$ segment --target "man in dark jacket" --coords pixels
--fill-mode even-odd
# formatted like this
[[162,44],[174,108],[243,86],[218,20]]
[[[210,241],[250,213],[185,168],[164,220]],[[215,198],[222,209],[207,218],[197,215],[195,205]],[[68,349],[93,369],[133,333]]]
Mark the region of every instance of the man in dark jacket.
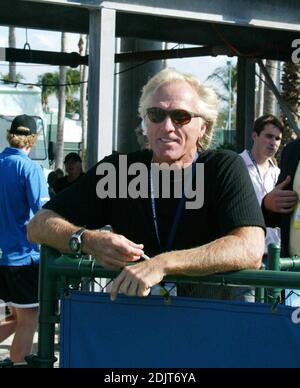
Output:
[[298,239],[299,243],[294,239],[295,232],[300,231],[300,229],[295,228],[296,225],[295,220],[299,214],[299,206],[296,207],[300,193],[299,189],[300,183],[300,139],[297,139],[286,146],[282,152],[281,161],[281,172],[279,177],[277,186],[269,193],[265,196],[262,205],[263,210],[267,226],[281,226],[282,252],[282,256],[291,256],[296,254],[300,255],[299,246],[300,248],[300,239]]
[[55,193],[56,194],[72,185],[84,174],[82,170],[82,162],[81,158],[77,153],[73,152],[67,154],[64,161],[66,175],[56,180],[53,185],[53,189]]

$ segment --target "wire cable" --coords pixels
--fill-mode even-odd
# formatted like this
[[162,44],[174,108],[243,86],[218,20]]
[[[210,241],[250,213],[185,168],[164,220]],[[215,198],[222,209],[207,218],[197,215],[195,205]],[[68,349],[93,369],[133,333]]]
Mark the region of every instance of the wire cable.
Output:
[[17,81],[11,81],[3,79],[0,78],[0,82],[7,83],[9,83],[17,85],[32,86],[37,86],[41,87],[45,86],[50,87],[70,86],[75,85],[79,85],[84,84],[89,82],[87,81],[83,81],[72,83],[56,84],[52,84],[34,83],[29,83]]
[[[270,89],[271,89],[269,83],[265,80],[256,72],[255,71],[256,76]],[[290,107],[289,106],[289,110],[299,119],[300,119],[300,114],[298,114],[295,110]]]
[[[84,84],[89,82],[87,81],[82,81],[75,83],[55,84],[51,84],[33,83],[29,83],[17,81],[16,82],[4,80],[5,79],[0,79],[0,81],[7,83],[11,83],[15,85],[19,85],[18,84],[26,86],[35,86],[44,87],[42,86],[51,87],[70,86]],[[116,73],[114,73],[114,77],[115,76],[128,72],[144,65],[151,61],[152,60],[148,60],[128,68]],[[180,45],[176,44],[172,49],[173,50]],[[1,65],[3,66],[5,64],[0,64]],[[40,66],[44,66],[42,65],[37,65]],[[31,66],[33,65],[28,65]]]

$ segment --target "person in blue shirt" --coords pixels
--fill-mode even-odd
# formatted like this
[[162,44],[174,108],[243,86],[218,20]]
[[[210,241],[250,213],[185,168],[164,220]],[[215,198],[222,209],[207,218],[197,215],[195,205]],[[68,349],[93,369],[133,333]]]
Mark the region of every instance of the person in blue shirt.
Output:
[[37,126],[33,116],[21,115],[14,118],[8,131],[7,138],[9,145],[0,155],[0,291],[0,304],[8,306],[12,314],[0,322],[0,343],[15,332],[14,338],[10,350],[10,357],[13,362],[23,362],[25,356],[31,353],[33,338],[37,325],[38,303],[38,283],[39,249],[37,245],[28,241],[26,227],[28,223],[35,213],[49,200],[48,187],[41,167],[30,159],[28,155],[37,138]]

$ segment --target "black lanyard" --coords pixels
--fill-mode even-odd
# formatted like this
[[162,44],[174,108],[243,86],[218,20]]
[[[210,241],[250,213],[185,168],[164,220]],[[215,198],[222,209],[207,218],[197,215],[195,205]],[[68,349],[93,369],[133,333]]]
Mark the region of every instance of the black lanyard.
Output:
[[247,150],[249,156],[252,162],[256,169],[261,182],[263,185],[263,180],[259,169],[256,161],[253,157],[251,151]]
[[[167,241],[166,247],[166,251],[170,251],[172,249],[177,230],[178,226],[183,210],[186,200],[184,192],[181,198],[178,205],[176,211],[170,232]],[[150,184],[151,204],[153,221],[157,240],[160,248],[162,250],[161,240],[160,240],[158,224],[157,214],[156,210],[154,192],[152,176],[152,168],[150,168]],[[190,184],[192,185],[193,179],[195,175],[196,171],[196,163],[200,155],[197,152],[192,165],[192,173],[191,180]]]

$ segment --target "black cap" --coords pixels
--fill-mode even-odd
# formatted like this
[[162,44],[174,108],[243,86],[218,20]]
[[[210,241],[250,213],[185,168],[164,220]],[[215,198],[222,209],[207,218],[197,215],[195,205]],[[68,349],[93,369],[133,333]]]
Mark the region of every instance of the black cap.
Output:
[[81,158],[77,153],[73,152],[70,152],[72,153],[67,154],[65,158],[64,163],[67,163],[72,161],[73,162],[80,162],[81,164],[82,160]]
[[20,116],[16,116],[12,122],[11,127],[9,131],[12,134],[30,136],[28,135],[33,135],[37,133],[37,126],[34,117],[26,115],[18,115]]

